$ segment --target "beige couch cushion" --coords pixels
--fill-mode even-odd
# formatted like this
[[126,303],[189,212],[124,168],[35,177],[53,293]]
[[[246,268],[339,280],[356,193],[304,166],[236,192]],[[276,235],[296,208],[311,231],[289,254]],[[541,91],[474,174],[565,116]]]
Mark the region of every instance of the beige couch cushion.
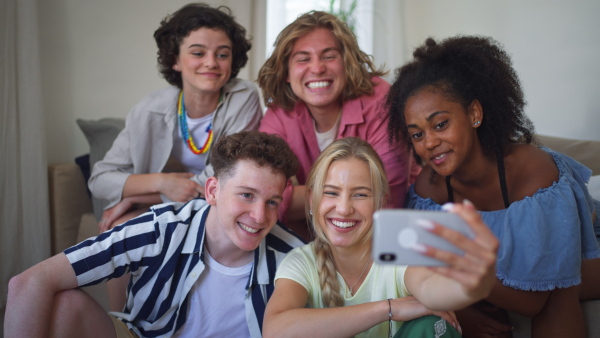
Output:
[[79,166],[74,163],[65,163],[61,164],[49,165],[48,169],[49,183],[49,190],[50,216],[52,243],[52,253],[55,254],[62,251],[76,243],[77,236],[82,215],[88,213],[92,213],[92,205],[87,191],[85,182]]
[[569,156],[583,164],[592,170],[593,175],[600,175],[600,141],[578,140],[556,137],[541,135],[537,135],[538,140],[542,145]]

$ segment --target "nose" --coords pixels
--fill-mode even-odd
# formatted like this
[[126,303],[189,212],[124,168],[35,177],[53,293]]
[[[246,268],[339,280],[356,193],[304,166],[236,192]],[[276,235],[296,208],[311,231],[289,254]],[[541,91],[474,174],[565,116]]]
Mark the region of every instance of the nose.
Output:
[[208,68],[216,68],[218,64],[216,61],[216,56],[208,53],[204,59],[205,66]]
[[326,67],[324,62],[320,59],[317,58],[311,63],[311,67],[310,68],[312,73],[317,74],[321,74],[325,72],[326,71]]
[[262,225],[266,220],[266,212],[265,207],[260,205],[255,205],[257,206],[254,206],[250,215],[253,220],[258,224]]
[[344,216],[352,214],[353,210],[352,202],[350,198],[339,198],[337,202],[336,209],[337,213],[342,216]]
[[433,149],[439,145],[440,143],[440,139],[433,133],[427,133],[425,136],[425,145],[427,149]]

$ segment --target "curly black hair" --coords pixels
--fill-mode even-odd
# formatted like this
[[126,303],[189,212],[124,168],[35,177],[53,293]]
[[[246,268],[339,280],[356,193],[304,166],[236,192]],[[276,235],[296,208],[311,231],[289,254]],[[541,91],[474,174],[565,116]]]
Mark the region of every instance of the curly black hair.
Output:
[[180,72],[173,70],[172,66],[176,64],[180,46],[183,41],[190,33],[203,27],[223,30],[232,42],[232,65],[231,78],[235,78],[241,68],[249,61],[247,53],[251,48],[250,38],[246,38],[246,29],[234,20],[231,10],[225,6],[213,8],[206,4],[200,3],[192,3],[186,5],[171,15],[166,16],[161,22],[159,27],[154,33],[154,38],[158,47],[157,58],[159,71],[169,83],[181,89],[183,84]]
[[[477,132],[484,154],[491,159],[502,158],[511,143],[532,143],[534,139],[534,126],[524,112],[525,101],[520,82],[508,55],[500,46],[498,42],[489,37],[467,36],[459,36],[446,39],[439,43],[430,38],[413,52],[414,60],[395,70],[396,78],[386,98],[386,108],[389,119],[388,131],[390,142],[405,141],[409,149],[413,148],[405,121],[404,111],[407,100],[425,87],[433,87],[445,94],[447,98],[461,104],[466,108],[475,99],[479,101],[484,111],[484,119]],[[418,163],[422,163],[418,155],[413,151]]]

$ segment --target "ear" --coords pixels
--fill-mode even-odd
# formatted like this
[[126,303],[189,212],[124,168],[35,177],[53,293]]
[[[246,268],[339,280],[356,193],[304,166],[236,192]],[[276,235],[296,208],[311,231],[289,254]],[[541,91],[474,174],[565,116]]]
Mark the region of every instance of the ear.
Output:
[[219,192],[219,182],[217,178],[213,176],[207,179],[205,187],[205,191],[206,195],[205,198],[208,204],[212,206],[216,206],[217,204],[217,196]]
[[482,107],[480,103],[477,99],[474,99],[471,103],[468,108],[468,113],[470,117],[471,121],[471,123],[475,129],[482,125],[484,115]]
[[172,69],[176,71],[181,72],[181,68],[179,64],[179,57],[176,58],[176,62],[172,67]]

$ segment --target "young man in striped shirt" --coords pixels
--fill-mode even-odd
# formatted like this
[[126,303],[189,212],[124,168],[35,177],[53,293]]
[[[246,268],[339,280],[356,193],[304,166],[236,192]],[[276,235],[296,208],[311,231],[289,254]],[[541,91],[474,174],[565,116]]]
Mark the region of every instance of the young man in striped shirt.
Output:
[[[288,251],[303,243],[297,236],[276,222],[286,180],[297,171],[297,160],[285,141],[278,137],[258,132],[242,132],[221,138],[213,147],[210,158],[216,173],[206,182],[206,199],[195,199],[185,204],[168,203],[155,206],[140,216],[71,248],[30,268],[10,281],[5,322],[5,337],[80,336],[120,337],[189,336],[231,336],[260,337],[265,305],[273,290],[273,280],[277,266]],[[97,302],[76,287],[94,284],[122,275],[131,270],[131,278],[127,291],[127,303],[123,311],[107,314]]]

